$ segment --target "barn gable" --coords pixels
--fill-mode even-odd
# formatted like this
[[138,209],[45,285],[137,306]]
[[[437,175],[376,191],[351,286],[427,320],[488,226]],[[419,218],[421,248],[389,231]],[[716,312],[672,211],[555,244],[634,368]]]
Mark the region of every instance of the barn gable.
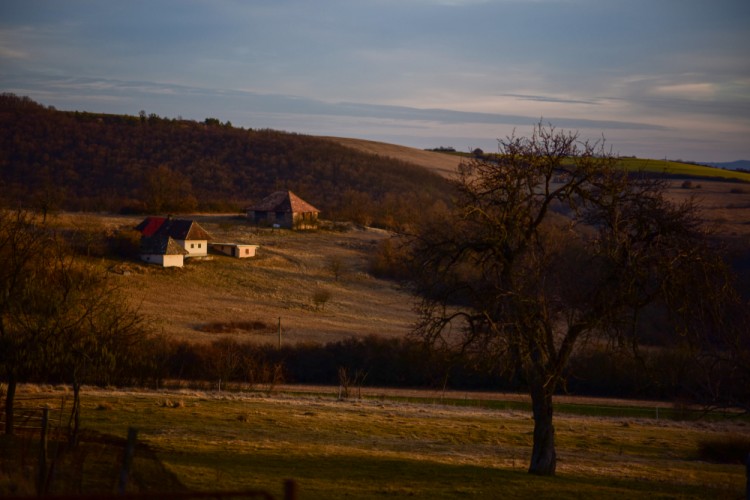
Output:
[[319,210],[289,190],[274,192],[259,203],[246,209],[248,218],[252,223],[260,225],[277,225],[281,227],[299,229],[317,227]]

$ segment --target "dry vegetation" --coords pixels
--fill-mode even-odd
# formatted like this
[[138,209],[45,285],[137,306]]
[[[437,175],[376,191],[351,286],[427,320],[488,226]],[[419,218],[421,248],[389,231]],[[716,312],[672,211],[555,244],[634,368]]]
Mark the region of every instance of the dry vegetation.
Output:
[[[282,341],[286,343],[315,342],[325,343],[350,337],[374,334],[387,337],[406,335],[415,319],[410,295],[394,283],[374,278],[367,272],[368,258],[381,240],[391,237],[389,233],[375,229],[350,228],[345,231],[296,232],[284,230],[260,230],[248,224],[243,217],[228,215],[199,215],[193,216],[217,240],[260,244],[256,258],[239,259],[213,254],[206,260],[189,260],[184,268],[161,268],[134,261],[123,263],[107,259],[104,264],[121,273],[115,276],[144,313],[156,321],[159,328],[176,340],[207,342],[228,334],[240,341],[267,342],[278,342],[278,322],[281,317]],[[56,223],[63,226],[99,225],[103,231],[131,227],[141,221],[139,217],[85,215],[67,214],[57,217]],[[232,332],[213,333],[210,324],[264,323],[268,328],[234,328]],[[316,301],[316,291],[328,291],[328,299],[322,308]]]
[[[241,215],[193,215],[217,240],[260,244],[256,258],[239,260],[215,254],[206,260],[192,260],[182,269],[165,269],[136,262],[105,261],[106,265],[117,271],[129,271],[116,277],[145,314],[155,319],[159,328],[176,340],[205,342],[227,335],[242,341],[277,343],[278,322],[281,317],[282,341],[290,343],[335,341],[351,336],[404,336],[411,328],[416,318],[412,310],[413,298],[393,282],[377,279],[368,273],[368,260],[380,241],[391,237],[389,233],[377,229],[349,227],[344,231],[324,230],[310,232],[258,229],[249,225]],[[723,234],[745,239],[750,233],[750,187],[732,182],[699,180],[694,182],[691,190],[683,188],[682,181],[674,181],[669,194],[678,202],[694,195],[700,204],[706,221]],[[99,228],[103,231],[132,227],[142,219],[136,216],[118,216],[66,214],[57,216],[56,224],[68,227]],[[219,327],[229,323],[261,323],[265,328]],[[325,304],[315,303],[322,290],[327,297]]]
[[332,137],[326,137],[326,138],[339,144],[359,151],[384,157],[392,158],[414,164],[434,171],[444,176],[451,176],[456,170],[463,157],[441,153],[422,150],[404,146],[360,139]]

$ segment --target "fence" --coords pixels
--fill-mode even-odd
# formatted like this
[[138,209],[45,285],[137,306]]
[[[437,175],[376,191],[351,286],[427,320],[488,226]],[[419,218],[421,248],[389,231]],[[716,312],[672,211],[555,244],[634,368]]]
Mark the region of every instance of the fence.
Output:
[[[46,427],[50,437],[62,436],[63,431],[67,396],[63,396],[58,399],[45,396],[35,396],[26,395],[14,398],[13,423],[13,433],[30,434],[41,433],[43,428],[44,410],[47,410],[47,418]],[[0,432],[5,431],[6,421],[5,411],[0,411]]]
[[[67,430],[66,413],[67,398],[63,397],[58,400],[52,400],[48,397],[23,396],[15,399],[13,415],[13,433],[27,442],[28,446],[22,448],[28,452],[36,448],[37,452],[31,452],[27,457],[36,462],[36,491],[39,496],[44,496],[47,490],[57,453],[53,452],[51,463],[48,448],[49,441],[56,443],[64,439]],[[254,490],[215,492],[145,493],[125,493],[135,452],[137,435],[136,429],[130,428],[128,434],[127,441],[124,448],[117,484],[117,494],[108,495],[97,494],[96,499],[171,500],[213,499],[222,500],[258,498],[268,500],[274,500],[274,496],[264,490]],[[297,500],[297,484],[293,481],[285,481],[283,500]],[[55,495],[47,498],[59,500],[80,499],[80,495]],[[0,411],[0,433],[5,429],[5,413]]]

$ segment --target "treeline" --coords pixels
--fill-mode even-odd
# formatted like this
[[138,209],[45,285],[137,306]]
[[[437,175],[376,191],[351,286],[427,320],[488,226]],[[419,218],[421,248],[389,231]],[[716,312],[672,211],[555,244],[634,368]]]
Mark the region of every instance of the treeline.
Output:
[[39,104],[28,98],[3,93],[0,97],[0,174],[6,203],[46,211],[55,209],[141,213],[207,211],[239,211],[277,189],[290,189],[320,209],[326,218],[385,225],[398,224],[418,214],[437,200],[447,200],[449,188],[444,179],[419,166],[350,149],[328,140],[285,132],[236,128],[209,118],[202,122],[165,118],[143,112],[136,116],[60,111]]
[[[312,343],[284,346],[240,342],[232,337],[220,337],[208,344],[198,344],[152,336],[139,345],[139,349],[118,360],[116,368],[91,376],[86,382],[105,386],[138,386],[159,388],[176,383],[221,390],[265,390],[280,384],[299,384],[341,386],[353,393],[359,388],[414,388],[480,391],[524,392],[527,384],[510,360],[493,360],[492,364],[480,356],[461,356],[432,349],[409,339],[373,336],[353,337],[325,344]],[[646,352],[638,359],[626,353],[612,355],[611,351],[591,348],[574,356],[567,370],[567,384],[557,392],[586,396],[614,397],[671,401],[680,404],[702,404],[708,406],[729,406],[738,398],[747,397],[747,387],[732,379],[733,375],[714,366],[710,372],[689,353],[671,349],[656,349]],[[28,380],[44,383],[61,382],[56,375],[40,371]],[[708,381],[723,390],[720,395],[711,391]]]

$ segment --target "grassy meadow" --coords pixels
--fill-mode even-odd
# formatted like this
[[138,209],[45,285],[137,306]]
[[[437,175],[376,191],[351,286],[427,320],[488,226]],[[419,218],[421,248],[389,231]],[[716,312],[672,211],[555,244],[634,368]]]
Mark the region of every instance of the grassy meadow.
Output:
[[[590,417],[558,412],[556,423],[559,461],[556,477],[534,477],[526,473],[531,446],[533,423],[528,410],[492,410],[481,404],[457,406],[426,400],[408,403],[394,399],[384,392],[364,399],[339,401],[332,389],[307,394],[280,392],[209,392],[187,389],[157,392],[84,389],[82,422],[86,432],[112,444],[107,448],[93,448],[76,466],[88,479],[79,483],[85,492],[107,491],[116,474],[123,447],[113,438],[125,438],[128,427],[136,427],[140,446],[135,453],[132,482],[155,491],[166,488],[202,491],[264,489],[281,499],[285,479],[296,481],[301,499],[334,498],[605,498],[740,498],[744,492],[744,465],[711,463],[702,460],[699,452],[702,441],[746,436],[750,430],[747,420],[677,421],[667,419]],[[47,396],[54,402],[65,392],[61,389],[33,388],[34,397]],[[59,477],[66,477],[66,468],[60,467]]]
[[[84,388],[82,426],[88,437],[78,457],[57,472],[68,491],[111,491],[128,427],[137,427],[140,446],[136,451],[133,474],[142,490],[238,490],[262,488],[281,499],[284,479],[296,480],[301,498],[606,498],[741,498],[744,494],[744,465],[708,462],[700,450],[705,441],[749,439],[750,425],[747,420],[714,418],[682,421],[672,418],[683,414],[667,404],[558,399],[556,419],[558,462],[557,477],[532,477],[526,473],[531,452],[533,421],[524,397],[489,397],[473,395],[429,396],[368,388],[368,398],[337,401],[335,388],[303,392],[293,388],[224,392],[189,389],[154,392]],[[192,215],[219,241],[259,244],[258,257],[240,260],[218,255],[191,261],[182,269],[164,269],[134,261],[96,258],[162,333],[174,339],[204,344],[227,335],[237,341],[276,344],[280,320],[283,342],[293,344],[333,342],[354,336],[404,337],[416,320],[412,297],[395,283],[373,277],[368,271],[368,260],[380,243],[392,237],[388,232],[370,228],[300,232],[251,228],[240,215]],[[678,202],[696,196],[705,220],[724,234],[742,238],[750,236],[750,188],[735,182],[695,178],[689,189],[674,180],[669,195]],[[0,441],[0,496],[15,492],[33,493],[33,447]],[[53,225],[95,232],[134,227],[142,217],[93,214],[59,214],[52,217]],[[23,387],[20,396],[28,392],[53,402],[68,394],[65,389]],[[266,328],[212,332],[205,325],[259,323]],[[329,293],[324,305],[314,303],[316,290]],[[643,167],[662,169],[659,161]],[[27,485],[14,489],[25,476]]]

